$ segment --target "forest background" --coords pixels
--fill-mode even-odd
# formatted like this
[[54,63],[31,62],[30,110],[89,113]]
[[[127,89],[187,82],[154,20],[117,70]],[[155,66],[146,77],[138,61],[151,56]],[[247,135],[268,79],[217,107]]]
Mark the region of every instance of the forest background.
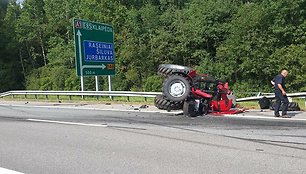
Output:
[[[256,91],[267,92],[273,92],[269,81],[284,68],[289,70],[287,85],[290,92],[306,91],[306,0],[300,0],[108,0],[24,0],[22,4],[18,3],[14,0],[0,0],[0,92],[17,89],[40,90],[80,90],[80,79],[76,74],[72,21],[74,17],[113,25],[115,32],[115,46],[116,76],[112,77],[112,84],[113,90],[136,91],[161,91],[162,77],[157,75],[158,65],[164,63],[178,64],[193,67],[201,73],[207,73],[230,83],[230,88],[238,92]],[[85,90],[95,90],[95,82],[94,77],[85,77]],[[107,90],[107,77],[100,77],[100,90]]]

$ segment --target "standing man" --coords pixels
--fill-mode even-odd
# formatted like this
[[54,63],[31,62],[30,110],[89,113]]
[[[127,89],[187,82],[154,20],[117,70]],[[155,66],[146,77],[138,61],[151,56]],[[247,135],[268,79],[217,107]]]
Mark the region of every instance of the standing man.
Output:
[[279,75],[275,76],[274,81],[275,85],[275,97],[276,101],[274,111],[274,116],[276,117],[280,117],[279,111],[281,104],[282,103],[283,103],[282,110],[282,117],[285,118],[289,118],[291,117],[287,115],[288,106],[289,102],[287,97],[286,95],[285,78],[288,74],[288,71],[283,69]]

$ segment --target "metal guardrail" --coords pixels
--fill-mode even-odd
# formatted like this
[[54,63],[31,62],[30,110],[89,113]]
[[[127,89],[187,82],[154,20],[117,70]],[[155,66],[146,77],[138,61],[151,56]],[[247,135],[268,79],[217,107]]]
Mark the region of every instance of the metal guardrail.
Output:
[[[27,95],[35,95],[35,98],[37,98],[37,95],[45,95],[47,99],[49,95],[57,96],[58,100],[60,96],[69,96],[70,100],[72,96],[104,96],[117,97],[115,96],[126,97],[129,101],[129,97],[141,97],[148,98],[153,98],[157,95],[163,93],[159,92],[142,92],[122,91],[36,91],[18,90],[14,90],[16,91],[11,91],[5,92],[0,94],[0,98],[2,98],[8,96],[21,95],[25,95],[25,98],[27,98]],[[268,97],[266,98],[271,99],[275,98],[274,94],[272,93],[262,93],[258,92],[256,96],[252,97],[248,97],[236,99],[236,103],[237,102],[255,101],[260,99],[263,97]],[[302,92],[298,93],[292,93],[286,95],[289,97],[305,97],[305,107],[306,105],[306,92]]]
[[118,96],[123,97],[127,97],[129,101],[129,97],[137,97],[152,98],[159,94],[161,94],[161,92],[141,92],[121,91],[32,91],[22,90],[18,90],[16,91],[11,91],[5,92],[0,94],[0,98],[2,98],[8,96],[21,95],[25,95],[25,98],[27,98],[27,95],[35,95],[35,98],[37,98],[37,95],[45,95],[47,99],[49,95],[57,96],[58,100],[59,98],[59,96],[69,96],[71,100],[71,96],[83,96],[81,97],[88,96],[108,96],[113,97]]
[[[248,97],[236,99],[237,102],[253,101],[255,101],[261,99],[263,97],[265,97],[269,99],[274,99],[275,97],[276,96],[272,93],[263,93],[260,95],[258,95],[254,97]],[[306,97],[306,92],[303,92],[299,93],[290,93],[286,95],[289,97]],[[264,94],[268,94],[269,95],[264,95]]]
[[1,98],[6,96],[10,95],[10,92],[3,92],[5,93],[1,93],[0,96]]

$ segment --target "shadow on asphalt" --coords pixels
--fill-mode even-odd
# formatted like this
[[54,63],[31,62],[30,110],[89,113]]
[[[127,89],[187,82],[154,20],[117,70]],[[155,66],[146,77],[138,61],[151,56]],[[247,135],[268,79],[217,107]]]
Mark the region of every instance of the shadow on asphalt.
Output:
[[294,117],[300,113],[294,112],[289,112],[288,115],[292,117]]

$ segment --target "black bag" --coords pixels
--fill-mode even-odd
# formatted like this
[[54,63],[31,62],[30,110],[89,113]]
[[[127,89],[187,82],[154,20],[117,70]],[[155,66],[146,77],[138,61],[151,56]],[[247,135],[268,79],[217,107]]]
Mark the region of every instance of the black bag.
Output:
[[264,97],[260,99],[258,103],[259,103],[261,109],[269,109],[271,104],[270,100],[268,98]]

